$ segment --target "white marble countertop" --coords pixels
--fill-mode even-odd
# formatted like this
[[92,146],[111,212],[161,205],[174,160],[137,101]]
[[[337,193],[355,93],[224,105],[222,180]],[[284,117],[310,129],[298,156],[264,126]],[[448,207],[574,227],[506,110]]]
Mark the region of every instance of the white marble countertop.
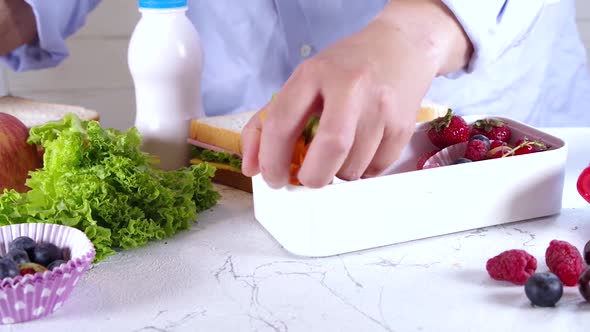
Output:
[[41,320],[0,328],[9,331],[265,331],[587,331],[590,314],[590,304],[583,301],[576,288],[568,287],[556,308],[531,308],[522,287],[490,280],[484,268],[487,259],[507,249],[524,248],[539,259],[539,271],[546,270],[543,253],[551,239],[568,240],[580,248],[590,239],[590,206],[576,193],[575,182],[577,176],[590,160],[590,146],[587,142],[590,132],[588,128],[548,130],[570,143],[562,212],[557,216],[481,229],[333,257],[317,259],[294,257],[279,246],[254,219],[251,195],[221,187],[223,199],[215,208],[204,214],[193,228],[165,241],[156,242],[139,249],[120,253],[95,266],[78,285],[70,298],[59,311]]

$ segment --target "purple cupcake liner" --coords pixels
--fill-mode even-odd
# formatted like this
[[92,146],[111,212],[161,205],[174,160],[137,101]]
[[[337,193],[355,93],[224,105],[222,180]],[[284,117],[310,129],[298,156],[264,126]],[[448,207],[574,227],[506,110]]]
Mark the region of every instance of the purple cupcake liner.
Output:
[[29,236],[38,243],[49,242],[64,249],[65,263],[51,271],[3,279],[0,283],[0,324],[10,324],[28,321],[44,317],[59,309],[68,298],[75,287],[91,264],[95,256],[94,246],[84,233],[77,229],[63,225],[36,223],[27,223],[0,227],[0,252],[3,256],[8,250],[8,246],[12,240],[20,236]]

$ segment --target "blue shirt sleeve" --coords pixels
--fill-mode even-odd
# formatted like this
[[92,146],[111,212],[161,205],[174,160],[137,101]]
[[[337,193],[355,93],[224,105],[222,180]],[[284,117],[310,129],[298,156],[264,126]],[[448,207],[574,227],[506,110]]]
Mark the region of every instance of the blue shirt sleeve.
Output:
[[64,60],[69,54],[68,49],[64,40],[77,31],[85,24],[87,15],[99,4],[100,0],[61,0],[57,1],[37,0],[25,0],[32,8],[35,15],[38,34],[38,38],[30,44],[24,45],[18,48],[5,56],[0,57],[0,63],[5,63],[8,67],[14,71],[23,71],[48,68],[56,66]]
[[534,28],[547,4],[559,2],[561,0],[484,0],[480,1],[468,0],[442,0],[445,5],[452,11],[470,39],[474,49],[473,54],[465,71],[469,73],[492,64],[513,47],[517,47],[528,35]]

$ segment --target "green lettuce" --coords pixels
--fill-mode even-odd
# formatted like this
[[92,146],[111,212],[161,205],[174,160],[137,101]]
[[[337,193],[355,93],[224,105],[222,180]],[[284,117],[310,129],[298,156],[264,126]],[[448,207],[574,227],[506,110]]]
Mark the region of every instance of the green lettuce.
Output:
[[193,156],[207,162],[214,162],[229,165],[234,168],[238,171],[241,171],[242,159],[231,154],[227,152],[209,150],[198,147],[193,147]]
[[31,173],[26,185],[32,189],[24,194],[6,190],[0,197],[0,225],[35,222],[63,224],[82,230],[94,244],[96,251],[96,261],[100,261],[120,248],[127,249],[141,246],[152,240],[163,239],[189,227],[197,218],[198,213],[215,205],[220,197],[210,181],[216,169],[206,163],[172,171],[164,171],[153,166],[153,157],[140,150],[141,138],[135,127],[123,132],[115,129],[104,129],[95,121],[82,121],[74,115],[68,115],[63,120],[36,127],[30,129],[29,144],[40,144],[44,149],[44,167]]

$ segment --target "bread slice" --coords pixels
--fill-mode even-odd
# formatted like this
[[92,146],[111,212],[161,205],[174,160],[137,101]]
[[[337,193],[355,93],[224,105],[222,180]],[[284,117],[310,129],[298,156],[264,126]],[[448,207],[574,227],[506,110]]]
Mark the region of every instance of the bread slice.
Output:
[[11,96],[0,97],[0,112],[7,113],[14,116],[23,122],[29,128],[47,123],[47,122],[61,120],[66,114],[73,113],[83,120],[100,120],[98,112],[81,107],[68,105],[40,102],[24,98]]
[[433,119],[444,116],[449,108],[448,106],[442,105],[429,100],[424,100],[421,105],[421,108],[418,113],[416,122],[419,123],[432,121]]

